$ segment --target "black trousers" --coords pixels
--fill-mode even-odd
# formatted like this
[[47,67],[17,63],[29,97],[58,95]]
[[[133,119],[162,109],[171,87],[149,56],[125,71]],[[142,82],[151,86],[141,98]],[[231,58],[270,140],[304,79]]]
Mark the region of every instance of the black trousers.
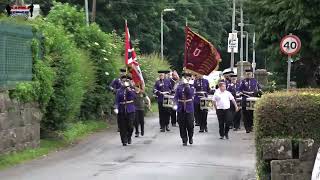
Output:
[[193,138],[194,130],[194,115],[193,113],[179,112],[178,113],[178,121],[180,133],[180,137],[182,138],[183,143],[187,143],[189,137],[190,140],[191,139]]
[[200,103],[199,105],[195,104],[194,105],[194,119],[196,124],[199,125],[200,123]]
[[244,118],[243,117],[244,124],[246,131],[251,131],[253,127],[253,110],[243,110],[243,114]]
[[163,129],[167,126],[169,125],[170,117],[170,113],[171,109],[169,108],[163,107],[163,104],[158,102],[159,118],[160,128]]
[[120,113],[118,114],[119,118],[120,132],[121,142],[123,143],[127,143],[129,139],[131,139],[133,131],[133,123],[135,119],[135,114],[134,112],[132,113]]
[[144,110],[136,110],[135,115],[135,119],[134,123],[135,129],[135,134],[139,134],[139,127],[140,125],[141,133],[144,133]]
[[241,110],[239,110],[239,111],[234,113],[233,118],[233,126],[235,129],[239,129],[240,128],[241,114]]
[[222,110],[224,109],[217,109],[216,113],[218,118],[219,126],[219,133],[221,137],[226,136],[227,136],[230,128],[230,124],[232,116],[230,109]]
[[205,130],[207,127],[207,120],[208,110],[201,110],[200,105],[201,104],[195,104],[195,118],[196,124],[197,122],[200,126],[200,130]]
[[171,125],[176,124],[177,120],[177,112],[175,110],[171,110],[170,117],[171,115],[171,124],[173,124]]

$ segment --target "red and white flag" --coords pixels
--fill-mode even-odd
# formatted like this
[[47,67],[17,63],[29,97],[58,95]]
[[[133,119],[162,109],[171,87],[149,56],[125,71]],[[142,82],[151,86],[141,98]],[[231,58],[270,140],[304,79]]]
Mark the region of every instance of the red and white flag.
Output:
[[127,21],[125,21],[125,63],[129,70],[132,76],[132,80],[133,80],[136,86],[140,86],[140,88],[144,89],[145,85],[143,76],[138,62],[137,61],[137,56],[132,45],[132,42],[131,42],[129,30],[127,25]]

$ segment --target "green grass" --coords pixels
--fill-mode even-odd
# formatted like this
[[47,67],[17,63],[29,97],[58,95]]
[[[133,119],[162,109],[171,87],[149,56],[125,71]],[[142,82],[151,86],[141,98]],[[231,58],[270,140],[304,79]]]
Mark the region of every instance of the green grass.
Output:
[[62,148],[66,147],[92,133],[103,129],[107,128],[107,123],[100,121],[85,121],[83,122],[78,122],[73,124],[69,124],[69,127],[64,131],[58,133],[63,137],[59,139],[42,139],[40,142],[40,147],[33,149],[27,149],[23,151],[10,153],[11,154],[0,155],[0,169],[7,168],[18,164],[44,156],[51,152],[56,151]]
[[68,128],[64,131],[59,132],[59,133],[64,139],[67,143],[72,143],[84,137],[93,132],[94,132],[107,128],[107,124],[105,122],[101,121],[83,121],[72,124],[70,124]]

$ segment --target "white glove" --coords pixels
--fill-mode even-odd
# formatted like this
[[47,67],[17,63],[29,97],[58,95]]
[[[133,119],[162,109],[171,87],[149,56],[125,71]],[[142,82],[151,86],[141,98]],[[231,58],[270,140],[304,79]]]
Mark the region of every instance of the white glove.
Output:
[[114,113],[117,114],[119,113],[118,109],[114,109]]
[[189,80],[188,84],[189,83],[191,85],[195,84],[194,83],[194,80]]
[[177,110],[177,105],[174,105],[173,108],[173,110]]

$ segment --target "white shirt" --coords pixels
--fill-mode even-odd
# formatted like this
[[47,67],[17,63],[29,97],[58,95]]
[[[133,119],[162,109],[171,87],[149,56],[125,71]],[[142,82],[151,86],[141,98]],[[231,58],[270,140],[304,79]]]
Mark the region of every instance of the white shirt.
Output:
[[230,108],[230,101],[235,99],[234,98],[233,95],[228,91],[226,90],[223,92],[220,91],[220,89],[215,90],[214,99],[216,103],[217,109],[223,109],[225,110]]

